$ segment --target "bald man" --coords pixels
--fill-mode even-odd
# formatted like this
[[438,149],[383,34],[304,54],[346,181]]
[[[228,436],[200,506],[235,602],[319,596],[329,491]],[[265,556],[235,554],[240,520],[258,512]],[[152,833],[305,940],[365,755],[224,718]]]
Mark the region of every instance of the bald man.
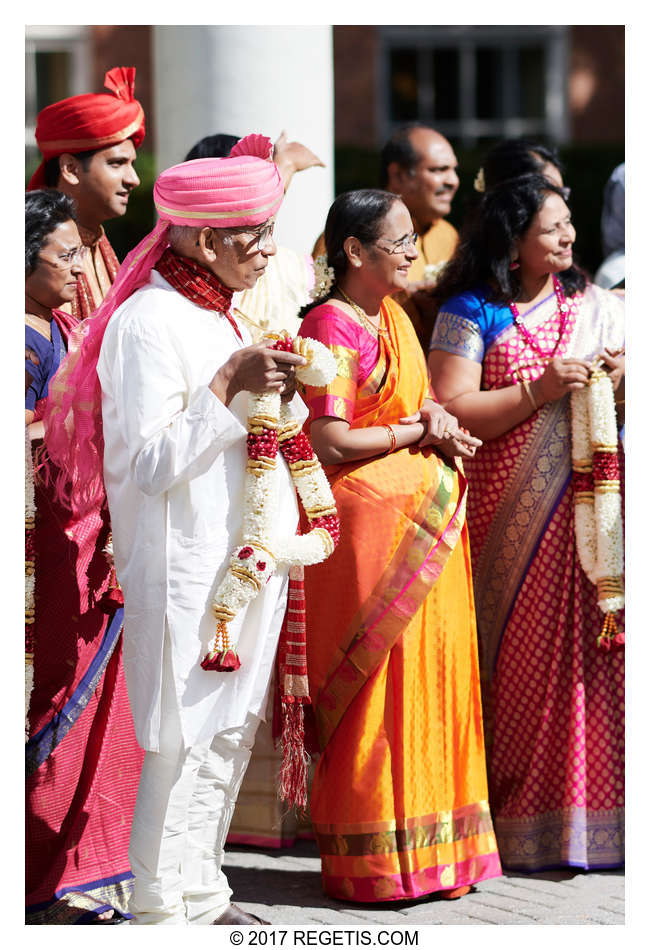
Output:
[[401,196],[411,215],[418,238],[417,243],[418,257],[411,266],[409,273],[409,288],[399,301],[410,316],[425,352],[428,348],[433,318],[429,290],[435,285],[440,268],[452,257],[458,242],[457,230],[444,219],[450,213],[452,201],[458,188],[457,160],[451,145],[446,138],[429,126],[417,122],[399,127],[384,146],[380,158],[380,186]]

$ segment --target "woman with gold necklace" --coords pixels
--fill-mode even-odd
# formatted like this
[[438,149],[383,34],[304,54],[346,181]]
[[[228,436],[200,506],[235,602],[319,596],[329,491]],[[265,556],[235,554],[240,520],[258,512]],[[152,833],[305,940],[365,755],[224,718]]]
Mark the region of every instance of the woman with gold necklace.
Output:
[[405,287],[409,266],[416,255],[412,220],[398,196],[374,189],[340,194],[329,211],[325,232],[328,262],[336,282],[330,289],[322,279],[323,298],[305,315],[301,332],[328,345],[337,359],[338,375],[328,387],[306,389],[312,443],[329,476],[341,521],[341,542],[328,562],[312,568],[305,579],[308,640],[308,665],[320,750],[311,793],[311,818],[321,852],[323,887],[332,897],[361,902],[413,899],[433,893],[452,899],[466,894],[475,882],[501,874],[487,800],[476,637],[464,513],[467,487],[458,457],[471,457],[480,443],[434,400],[420,346],[407,314],[387,295]]
[[[599,612],[606,592],[623,596],[621,571],[609,570],[595,586],[583,558],[582,509],[605,489],[615,504],[623,458],[617,451],[613,399],[623,408],[624,352],[623,300],[589,283],[573,263],[575,232],[563,189],[534,173],[488,188],[436,292],[442,302],[434,329],[429,357],[432,382],[444,405],[485,441],[467,467],[470,489],[468,512],[489,753],[490,799],[503,866],[529,871],[561,866],[592,868],[620,866],[624,855],[624,669],[621,631]],[[594,383],[593,369],[599,361],[610,376],[616,396],[609,394],[613,435],[593,446],[593,472],[581,463],[572,474],[572,429],[576,448],[576,403]],[[621,543],[613,535],[621,530],[620,497],[617,512],[608,525],[603,563],[622,565]]]

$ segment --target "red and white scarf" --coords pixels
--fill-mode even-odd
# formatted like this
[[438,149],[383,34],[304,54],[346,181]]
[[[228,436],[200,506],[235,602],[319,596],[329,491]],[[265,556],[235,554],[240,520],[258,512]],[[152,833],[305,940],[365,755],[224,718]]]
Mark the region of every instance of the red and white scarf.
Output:
[[176,254],[168,247],[157,263],[156,268],[163,277],[180,294],[200,307],[222,313],[230,323],[239,339],[243,341],[241,332],[230,312],[233,291],[223,285],[216,276],[192,260]]

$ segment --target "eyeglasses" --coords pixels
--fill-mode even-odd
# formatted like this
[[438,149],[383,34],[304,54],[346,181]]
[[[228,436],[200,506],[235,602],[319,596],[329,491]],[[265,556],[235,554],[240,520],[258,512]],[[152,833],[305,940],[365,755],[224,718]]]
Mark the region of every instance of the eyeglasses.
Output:
[[84,244],[79,247],[63,253],[58,254],[55,259],[53,259],[39,255],[39,260],[59,269],[65,269],[72,266],[76,263],[82,266],[86,257],[88,249]]
[[562,186],[559,190],[562,197],[567,202],[571,193],[571,188],[567,186]]
[[386,253],[392,255],[400,253],[405,253],[410,246],[415,248],[418,236],[417,232],[414,232],[396,241],[389,242],[389,247],[383,247],[379,244],[376,245]]
[[273,235],[275,221],[264,224],[258,227],[249,228],[245,226],[235,227],[224,229],[227,233],[234,234],[247,234],[255,237],[257,249],[260,251],[267,249]]

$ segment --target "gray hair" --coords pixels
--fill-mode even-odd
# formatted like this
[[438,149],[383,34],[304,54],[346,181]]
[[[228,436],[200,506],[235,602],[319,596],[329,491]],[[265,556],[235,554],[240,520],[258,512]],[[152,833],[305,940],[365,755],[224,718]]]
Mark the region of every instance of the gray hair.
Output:
[[[171,224],[167,231],[168,240],[173,250],[181,254],[183,250],[196,245],[198,242],[199,235],[204,226],[194,226]],[[233,244],[233,235],[229,229],[219,228],[212,228],[213,230],[218,231],[221,237],[222,244],[227,246]]]
[[167,231],[167,237],[171,246],[174,251],[180,252],[190,244],[195,244],[202,227],[171,224]]

